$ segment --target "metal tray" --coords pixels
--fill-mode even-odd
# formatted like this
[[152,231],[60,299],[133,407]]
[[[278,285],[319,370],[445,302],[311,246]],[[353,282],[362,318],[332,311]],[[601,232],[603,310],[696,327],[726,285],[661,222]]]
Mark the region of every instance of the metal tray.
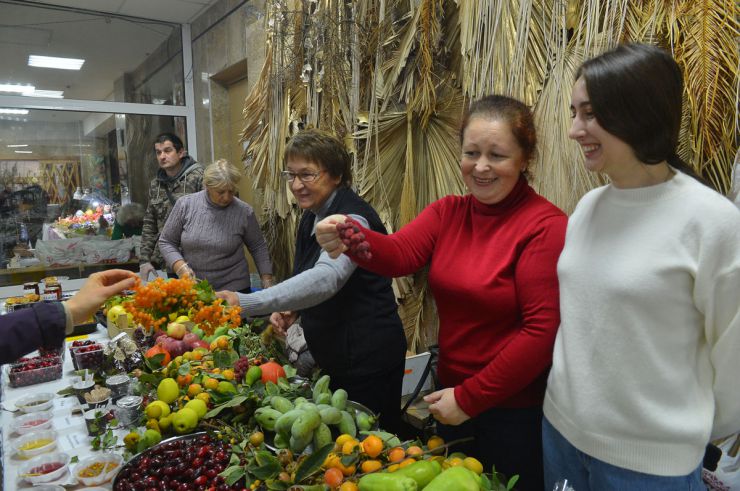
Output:
[[[372,426],[371,430],[379,430],[379,421],[376,413],[359,402],[348,400],[346,404],[348,409],[349,408],[356,410],[360,410],[374,417],[375,421]],[[280,449],[274,446],[274,439],[276,433],[264,430],[265,439],[264,443],[267,448],[275,453],[279,452]],[[334,441],[340,435],[335,425],[328,426],[332,431],[332,437]],[[313,444],[311,443],[306,448],[303,453],[309,453],[313,451]]]
[[195,439],[208,433],[202,430],[201,432],[167,438],[161,441],[157,444],[145,450],[131,459],[127,463],[120,467],[118,472],[114,478],[112,483],[112,487],[114,490],[119,480],[119,476],[124,469],[126,469],[137,466],[139,461],[143,458],[152,454],[154,450],[166,444],[174,441]]

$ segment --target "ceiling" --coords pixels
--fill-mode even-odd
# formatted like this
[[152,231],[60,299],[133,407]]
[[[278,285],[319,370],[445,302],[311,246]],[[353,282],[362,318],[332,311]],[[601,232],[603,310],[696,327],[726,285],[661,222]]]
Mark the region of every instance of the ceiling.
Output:
[[[17,0],[0,0],[0,71],[0,83],[32,84],[38,89],[64,91],[64,99],[109,100],[115,81],[138,66],[164,41],[171,35],[177,24],[192,22],[219,0],[53,0],[41,2]],[[86,59],[80,71],[28,67],[27,61],[30,54]],[[86,10],[93,6],[107,15]]]

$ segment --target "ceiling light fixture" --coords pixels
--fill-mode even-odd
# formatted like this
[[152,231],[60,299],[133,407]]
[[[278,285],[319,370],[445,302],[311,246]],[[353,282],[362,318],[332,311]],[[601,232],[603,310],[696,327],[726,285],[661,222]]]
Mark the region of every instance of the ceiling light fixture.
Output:
[[52,57],[36,55],[30,55],[28,59],[28,66],[59,69],[74,70],[80,70],[85,61],[84,59],[63,58],[57,57]]
[[33,93],[36,88],[32,85],[25,84],[27,85],[4,83],[0,83],[0,92],[8,92],[19,93],[25,95]]
[[13,148],[28,147],[28,144],[8,144],[7,147],[9,148]]
[[21,95],[28,96],[36,97],[55,98],[64,98],[63,91],[47,90],[35,90],[31,93],[23,94]]
[[16,150],[15,149],[15,153],[22,154],[30,154],[34,153],[32,151]]
[[30,111],[26,109],[18,109],[0,108],[0,114],[8,114],[23,115],[27,115]]

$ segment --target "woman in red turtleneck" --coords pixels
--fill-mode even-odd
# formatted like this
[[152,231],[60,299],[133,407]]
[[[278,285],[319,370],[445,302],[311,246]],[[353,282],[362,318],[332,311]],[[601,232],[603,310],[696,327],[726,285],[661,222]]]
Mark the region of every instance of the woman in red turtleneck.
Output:
[[[487,471],[493,466],[508,476],[520,474],[518,489],[542,489],[541,428],[543,397],[560,315],[556,266],[564,241],[567,219],[564,213],[538,194],[527,184],[527,171],[536,146],[536,134],[531,112],[525,104],[505,96],[488,96],[472,104],[461,127],[461,175],[471,194],[464,196],[448,196],[429,205],[417,218],[394,234],[386,236],[362,229],[373,257],[368,260],[346,251],[361,267],[386,276],[405,276],[429,264],[429,284],[435,298],[440,319],[438,376],[445,388],[425,397],[438,423],[438,431],[447,441],[472,435],[476,441],[459,449],[482,460]],[[346,249],[337,232],[335,224],[347,218],[336,214],[317,224],[317,240],[334,258]]]

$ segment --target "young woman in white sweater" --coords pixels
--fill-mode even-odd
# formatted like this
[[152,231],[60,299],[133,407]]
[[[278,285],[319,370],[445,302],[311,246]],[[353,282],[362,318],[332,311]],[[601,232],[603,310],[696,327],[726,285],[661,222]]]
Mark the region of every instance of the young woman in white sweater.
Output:
[[585,194],[569,220],[564,248],[557,267],[560,286],[561,321],[544,406],[543,436],[545,489],[550,490],[556,482],[565,479],[578,491],[702,489],[701,464],[707,442],[740,430],[740,237],[740,211],[727,199],[703,184],[677,155],[683,87],[681,71],[670,55],[659,48],[643,45],[624,45],[585,62],[578,71],[572,93],[570,137],[583,148],[587,170],[605,173],[612,183]]

